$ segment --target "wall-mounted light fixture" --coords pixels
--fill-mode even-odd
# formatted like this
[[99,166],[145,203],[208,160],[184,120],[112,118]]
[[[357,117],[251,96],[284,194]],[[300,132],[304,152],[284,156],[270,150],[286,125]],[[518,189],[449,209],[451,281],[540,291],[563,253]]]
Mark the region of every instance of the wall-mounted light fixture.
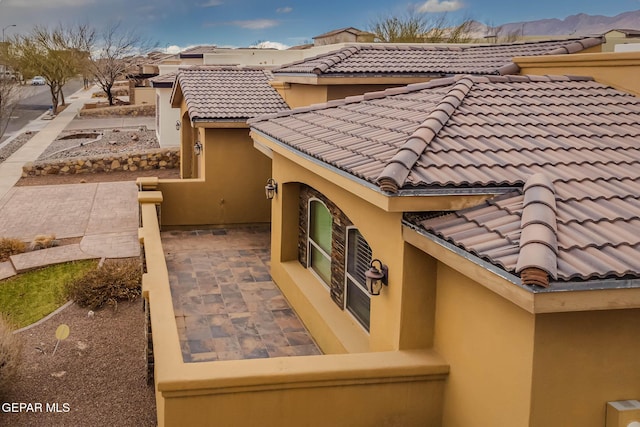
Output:
[[179,131],[181,127],[181,123],[180,120],[177,120],[175,124],[175,127],[177,131]]
[[202,144],[198,141],[196,141],[194,145],[194,153],[197,157],[198,156],[202,153]]
[[269,178],[265,186],[265,191],[267,200],[272,200],[277,193],[278,189],[278,185],[276,181],[272,178]]
[[[383,285],[388,285],[388,267],[382,263],[379,259],[373,259],[370,264],[370,268],[365,272],[367,289],[370,295],[379,295]],[[379,268],[374,265],[377,261]]]

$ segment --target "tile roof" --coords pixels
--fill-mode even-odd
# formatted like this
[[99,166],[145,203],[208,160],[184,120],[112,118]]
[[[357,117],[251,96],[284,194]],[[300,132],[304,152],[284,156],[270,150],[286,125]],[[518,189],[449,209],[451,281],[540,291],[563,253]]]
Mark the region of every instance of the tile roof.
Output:
[[400,74],[440,76],[455,74],[515,74],[519,68],[511,60],[517,56],[530,56],[575,53],[603,43],[601,36],[577,39],[513,43],[509,44],[481,45],[477,44],[461,45],[397,45],[381,44],[355,45],[286,65],[274,70],[274,75],[306,74],[328,76],[341,76],[359,74]]
[[176,77],[178,73],[176,72],[166,73],[149,79],[153,87],[160,87],[169,88],[173,87]]
[[180,58],[203,58],[203,54],[215,53],[217,46],[213,45],[199,45],[201,46],[196,46],[185,50],[179,53]]
[[534,266],[559,281],[640,277],[640,99],[583,77],[555,76],[459,76],[384,91],[250,120],[253,129],[294,149],[369,182],[391,193],[410,189],[419,195],[450,189],[478,189],[503,185],[508,194],[492,199],[479,206],[433,218],[428,215],[411,216],[411,223],[428,233],[434,234],[513,273]]
[[345,27],[347,28],[343,28],[330,31],[314,37],[311,38],[315,39],[329,37],[337,35],[345,32],[350,33],[356,35],[363,35],[372,34],[372,33],[358,29],[354,27]]
[[269,83],[271,76],[270,72],[263,69],[228,67],[198,66],[180,70],[176,80],[185,99],[190,117],[192,121],[216,121],[225,120],[242,121],[255,116],[289,110],[288,106],[273,87]]

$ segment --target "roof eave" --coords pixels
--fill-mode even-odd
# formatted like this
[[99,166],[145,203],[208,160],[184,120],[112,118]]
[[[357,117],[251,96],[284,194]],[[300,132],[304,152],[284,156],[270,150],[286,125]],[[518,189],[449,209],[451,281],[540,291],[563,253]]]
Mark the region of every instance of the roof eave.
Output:
[[640,308],[640,279],[600,279],[578,282],[551,282],[548,288],[523,285],[519,277],[445,240],[406,220],[402,220],[404,240],[462,274],[527,311],[533,314]]

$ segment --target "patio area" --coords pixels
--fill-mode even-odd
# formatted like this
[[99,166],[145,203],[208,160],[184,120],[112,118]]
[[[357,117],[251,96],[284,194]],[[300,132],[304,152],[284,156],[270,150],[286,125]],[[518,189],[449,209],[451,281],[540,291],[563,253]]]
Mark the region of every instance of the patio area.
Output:
[[322,354],[316,344],[269,275],[270,246],[270,232],[268,226],[185,231],[167,231],[160,233],[168,270],[172,299],[184,362],[198,362],[312,355]]

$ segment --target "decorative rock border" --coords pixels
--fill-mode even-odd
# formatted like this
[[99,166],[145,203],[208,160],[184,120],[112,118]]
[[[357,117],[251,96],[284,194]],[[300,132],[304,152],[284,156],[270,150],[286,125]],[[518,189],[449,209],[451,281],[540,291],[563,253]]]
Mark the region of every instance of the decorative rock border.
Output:
[[171,148],[169,149],[158,149],[137,153],[124,153],[86,158],[74,158],[46,161],[28,162],[23,167],[22,177],[49,175],[64,175],[121,171],[128,171],[132,172],[143,170],[179,168],[180,162],[179,148]]

